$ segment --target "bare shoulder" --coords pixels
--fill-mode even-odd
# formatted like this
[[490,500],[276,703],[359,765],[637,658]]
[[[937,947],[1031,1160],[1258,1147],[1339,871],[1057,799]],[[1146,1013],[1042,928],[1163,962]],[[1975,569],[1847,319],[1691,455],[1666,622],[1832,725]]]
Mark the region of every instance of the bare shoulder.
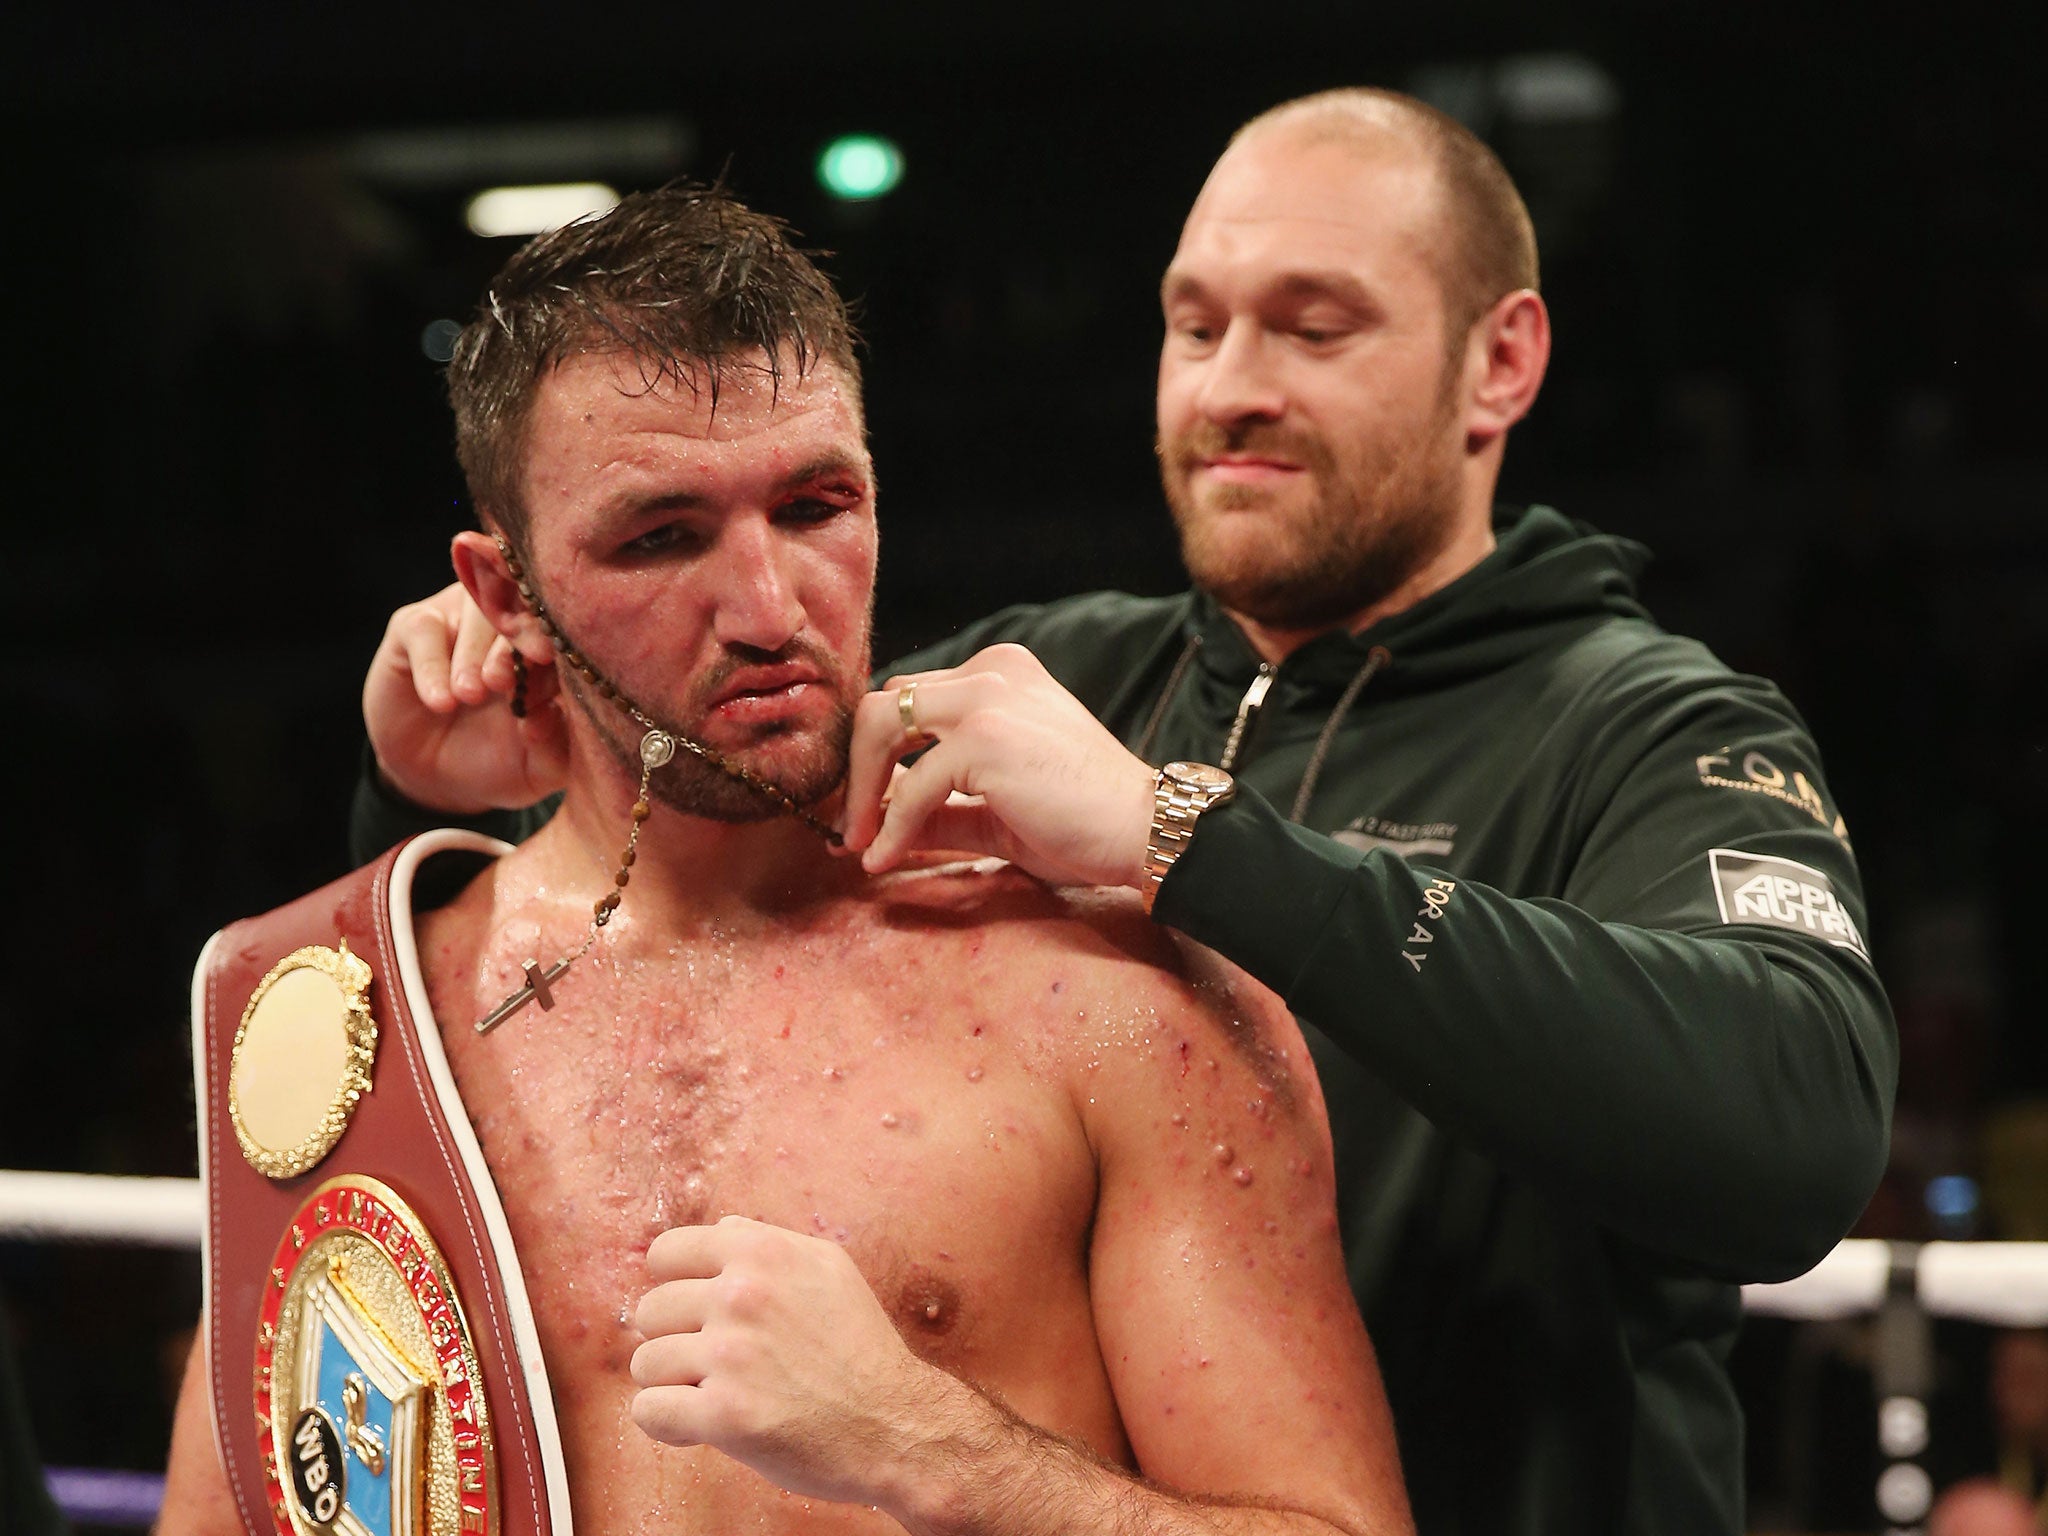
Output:
[[501,925],[500,896],[508,865],[518,856],[514,854],[492,860],[476,872],[450,900],[416,914],[415,933],[423,972],[437,1017],[452,1017],[471,1006],[476,979],[492,934]]
[[997,980],[1017,1018],[1029,1021],[1042,1047],[1064,1058],[1070,1069],[1088,1076],[1146,1071],[1170,1097],[1180,1097],[1194,1073],[1239,1084],[1248,1081],[1292,1107],[1303,1098],[1315,1102],[1315,1074],[1299,1029],[1281,1001],[1268,989],[1213,952],[1151,921],[1136,894],[1124,889],[1053,889],[1004,865],[987,862],[918,871],[890,878],[875,893],[885,924],[961,934],[969,953],[962,960]]

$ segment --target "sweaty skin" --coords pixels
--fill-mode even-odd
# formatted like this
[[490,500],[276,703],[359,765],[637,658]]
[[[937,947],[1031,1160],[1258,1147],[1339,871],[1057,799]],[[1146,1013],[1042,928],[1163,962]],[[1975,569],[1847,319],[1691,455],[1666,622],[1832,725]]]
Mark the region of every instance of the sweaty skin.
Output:
[[[592,1532],[889,1531],[897,1523],[861,1506],[797,1499],[716,1449],[661,1446],[633,1426],[634,1308],[649,1287],[645,1250],[663,1230],[736,1213],[843,1245],[913,1353],[995,1394],[1024,1419],[1180,1491],[1259,1496],[1353,1522],[1359,1487],[1399,1503],[1392,1437],[1336,1250],[1329,1148],[1313,1073],[1297,1030],[1271,997],[1200,951],[1182,952],[1125,898],[1056,895],[1010,871],[935,869],[864,880],[850,862],[831,865],[818,891],[672,933],[633,920],[630,898],[601,944],[558,985],[558,1002],[478,1037],[468,1024],[514,986],[537,932],[573,932],[584,902],[533,875],[544,850],[529,842],[421,922],[421,951],[436,1019],[517,1241],[556,1397],[578,1529]],[[235,1530],[203,1424],[183,1423],[165,1533]],[[206,1413],[201,1371],[191,1371],[181,1421]]]
[[[736,1213],[843,1244],[915,1353],[1000,1395],[1025,1420],[1079,1440],[1107,1458],[1180,1486],[1285,1491],[1258,1463],[1330,1457],[1332,1437],[1367,1432],[1319,1413],[1314,1399],[1342,1396],[1364,1347],[1334,1257],[1330,1178],[1313,1077],[1298,1036],[1254,990],[1195,984],[1153,966],[1176,957],[1127,904],[1093,903],[1095,922],[1015,875],[930,872],[844,888],[753,923],[716,923],[685,937],[628,932],[576,985],[573,1005],[481,1039],[450,1040],[458,1074],[500,1183],[526,1260],[564,1427],[579,1525],[588,1530],[889,1529],[893,1523],[850,1505],[814,1504],[804,1526],[774,1486],[714,1450],[662,1448],[630,1429],[632,1310],[647,1283],[641,1255],[661,1230]],[[498,896],[519,881],[511,870],[429,927],[438,1012],[478,1009],[515,983],[533,903]],[[1334,1348],[1334,1370],[1304,1346],[1321,1333]]]
[[[1151,925],[1129,895],[1056,895],[1012,870],[918,869],[875,878],[789,819],[715,821],[658,789],[622,905],[597,947],[556,984],[553,1010],[529,1007],[483,1038],[469,1026],[517,985],[522,961],[574,945],[615,865],[635,782],[618,713],[569,708],[570,781],[560,814],[420,925],[432,1011],[517,1240],[563,1430],[574,1518],[585,1533],[888,1530],[900,1519],[917,1530],[1408,1531],[1388,1414],[1338,1249],[1328,1134],[1304,1041],[1274,997]],[[533,522],[525,561],[556,619],[635,701],[781,784],[829,787],[843,767],[830,722],[861,697],[875,545],[871,477],[849,383],[828,370],[775,391],[731,383],[717,408],[586,353],[562,363],[541,388],[524,455]],[[239,1529],[210,1440],[203,1371],[190,1370],[174,1439],[164,1536]],[[525,647],[544,645],[485,537],[461,535],[456,564],[500,633]],[[720,1254],[723,1310],[698,1328],[684,1317],[706,1253]],[[708,1355],[703,1382],[677,1361]]]

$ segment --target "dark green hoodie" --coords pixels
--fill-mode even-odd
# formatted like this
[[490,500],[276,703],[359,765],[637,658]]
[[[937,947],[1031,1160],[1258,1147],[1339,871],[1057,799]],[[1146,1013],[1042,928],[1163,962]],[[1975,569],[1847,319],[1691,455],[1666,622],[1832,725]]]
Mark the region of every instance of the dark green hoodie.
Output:
[[[1810,1267],[1855,1221],[1885,1165],[1897,1057],[1892,1019],[1860,938],[1865,912],[1848,840],[1804,723],[1770,683],[1732,673],[1700,645],[1660,631],[1634,595],[1646,551],[1538,508],[1503,515],[1496,552],[1449,588],[1359,635],[1323,635],[1276,668],[1231,763],[1242,793],[1206,817],[1160,891],[1154,915],[1229,956],[1283,996],[1302,1022],[1319,1066],[1335,1139],[1343,1234],[1354,1286],[1380,1355],[1420,1528],[1428,1536],[1734,1533],[1742,1529],[1740,1416],[1722,1365],[1738,1323],[1738,1282],[1783,1279]],[[1147,759],[1218,762],[1261,664],[1233,623],[1206,599],[1096,595],[999,615],[904,663],[905,670],[953,663],[996,640],[1017,640]]]
[[[1741,1531],[1741,1418],[1722,1365],[1739,1317],[1738,1282],[1787,1278],[1816,1262],[1859,1214],[1884,1164],[1896,1067],[1895,1030],[1861,940],[1864,912],[1852,855],[1805,726],[1777,690],[1656,627],[1634,596],[1645,551],[1539,508],[1501,516],[1497,551],[1450,587],[1360,635],[1326,634],[1287,658],[1245,721],[1233,763],[1239,798],[1209,813],[1159,893],[1155,915],[1224,953],[1284,996],[1302,1022],[1320,1072],[1335,1139],[1342,1230],[1353,1283],[1379,1353],[1424,1536],[1680,1536]],[[1205,598],[1096,595],[1002,613],[901,664],[904,670],[953,664],[996,640],[1018,641],[1147,759],[1220,762],[1260,663],[1232,622]],[[414,827],[365,789],[355,841],[373,852]]]

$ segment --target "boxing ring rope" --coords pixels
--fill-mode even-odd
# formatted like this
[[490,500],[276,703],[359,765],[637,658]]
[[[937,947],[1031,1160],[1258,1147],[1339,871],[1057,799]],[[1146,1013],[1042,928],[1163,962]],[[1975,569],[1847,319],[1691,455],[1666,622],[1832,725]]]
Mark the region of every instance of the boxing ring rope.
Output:
[[[39,1171],[0,1170],[0,1242],[63,1243],[198,1250],[203,1238],[204,1206],[197,1178],[123,1177]],[[48,1494],[73,1525],[142,1529],[154,1524],[162,1502],[165,1480],[160,1473],[92,1467],[45,1467]]]
[[[1789,1282],[1742,1287],[1744,1309],[1750,1313],[1799,1320],[1841,1319],[1879,1311],[1892,1285],[1895,1254],[1904,1247],[1913,1253],[1914,1296],[1927,1314],[2007,1327],[2048,1327],[2048,1242],[1932,1242],[1916,1246],[1855,1239],[1840,1242],[1813,1270]],[[198,1180],[0,1170],[0,1240],[77,1243],[198,1249],[202,1236],[203,1202]]]
[[[1811,1271],[1789,1282],[1742,1287],[1743,1309],[1753,1315],[1813,1321],[1876,1315],[1878,1335],[1872,1370],[1880,1404],[1878,1438],[1887,1462],[1876,1493],[1891,1532],[1919,1532],[1932,1501],[1932,1487],[1919,1461],[1927,1446],[1926,1398],[1934,1377],[1930,1317],[1963,1319],[1998,1327],[2048,1327],[2048,1242],[1934,1242],[1919,1244],[1853,1239],[1842,1242]],[[0,1170],[0,1240],[198,1249],[202,1241],[204,1206],[196,1178],[149,1178]],[[161,1479],[150,1474],[52,1467],[51,1490],[72,1519],[100,1523],[149,1524],[161,1495]]]
[[198,1249],[203,1235],[203,1204],[199,1180],[188,1178],[153,1178],[0,1170],[0,1240],[97,1243],[117,1245]]
[[1745,1312],[1798,1320],[1839,1319],[1878,1312],[1888,1297],[1902,1250],[1910,1250],[1914,1299],[1925,1314],[2009,1328],[2048,1327],[2048,1242],[1932,1242],[1919,1245],[1852,1239],[1840,1243],[1813,1271],[1785,1283],[1743,1286]]

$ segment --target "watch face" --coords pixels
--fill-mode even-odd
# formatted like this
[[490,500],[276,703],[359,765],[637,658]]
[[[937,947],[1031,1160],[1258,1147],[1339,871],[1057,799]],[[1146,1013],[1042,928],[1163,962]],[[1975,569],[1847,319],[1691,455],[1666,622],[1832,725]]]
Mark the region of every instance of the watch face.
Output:
[[1210,795],[1222,794],[1234,788],[1233,776],[1218,768],[1204,764],[1188,762],[1172,762],[1163,767],[1163,774],[1179,787],[1189,792]]

